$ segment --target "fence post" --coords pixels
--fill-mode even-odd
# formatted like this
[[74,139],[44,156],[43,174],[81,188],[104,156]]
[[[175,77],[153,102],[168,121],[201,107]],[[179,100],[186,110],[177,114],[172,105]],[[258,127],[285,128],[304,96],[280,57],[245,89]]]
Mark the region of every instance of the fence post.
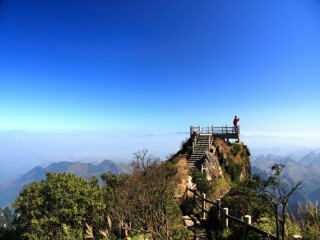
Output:
[[203,193],[202,196],[202,219],[206,219],[206,211],[205,213],[206,204],[205,200],[206,198],[206,194]]
[[201,126],[199,126],[199,134],[201,134]]
[[249,215],[245,215],[244,218],[245,223],[244,224],[244,238],[245,240],[247,236],[248,226],[250,223],[251,225],[251,216]]
[[223,208],[223,214],[224,212],[223,217],[223,227],[224,229],[228,228],[228,218],[226,217],[228,214],[228,208]]
[[201,164],[201,172],[203,175],[204,171],[203,164]]
[[221,205],[220,199],[217,199],[216,202],[216,221],[218,224],[220,213],[220,203]]

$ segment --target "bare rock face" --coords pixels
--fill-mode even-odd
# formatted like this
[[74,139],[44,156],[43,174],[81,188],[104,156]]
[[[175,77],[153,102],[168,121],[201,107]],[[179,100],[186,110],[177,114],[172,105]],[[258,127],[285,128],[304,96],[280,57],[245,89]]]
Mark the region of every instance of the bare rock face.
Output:
[[244,158],[243,165],[243,170],[241,175],[241,179],[250,178],[251,176],[251,162],[249,157],[248,156]]
[[222,175],[223,175],[222,169],[221,169],[219,161],[216,155],[211,153],[206,153],[204,161],[204,169],[206,173],[208,180],[210,180],[214,182]]
[[229,164],[228,158],[227,158],[226,154],[220,146],[219,147],[218,145],[217,150],[216,152],[218,153],[217,156],[219,157],[220,161],[220,163],[224,165],[224,166],[228,166]]

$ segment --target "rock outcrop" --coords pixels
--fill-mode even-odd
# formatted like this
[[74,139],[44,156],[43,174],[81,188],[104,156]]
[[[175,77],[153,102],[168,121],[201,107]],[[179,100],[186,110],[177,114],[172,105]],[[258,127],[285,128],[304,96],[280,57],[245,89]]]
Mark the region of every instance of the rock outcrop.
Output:
[[210,153],[206,153],[204,160],[203,170],[206,175],[208,180],[211,181],[215,182],[219,177],[223,175],[223,172],[220,165],[218,157],[214,154]]
[[[200,170],[203,172],[214,187],[214,191],[213,195],[218,198],[228,192],[232,183],[247,178],[251,177],[251,171],[250,152],[248,147],[242,143],[228,143],[221,139],[214,139],[209,148],[209,152],[206,153],[198,166],[202,166]],[[178,169],[179,189],[177,197],[181,197],[187,185],[192,188],[192,182],[189,175],[189,169],[192,167],[186,164],[192,153],[192,139],[189,139],[182,144],[182,149],[176,154],[172,156],[169,160],[170,161],[177,165]]]

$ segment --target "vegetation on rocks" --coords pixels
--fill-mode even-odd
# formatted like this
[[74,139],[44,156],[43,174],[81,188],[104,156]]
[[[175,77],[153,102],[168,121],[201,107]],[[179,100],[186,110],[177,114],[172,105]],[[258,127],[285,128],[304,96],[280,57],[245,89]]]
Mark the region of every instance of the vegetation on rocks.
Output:
[[197,190],[201,192],[200,193],[210,194],[212,192],[213,188],[213,187],[209,182],[206,177],[205,174],[201,173],[197,168],[191,168],[190,170],[190,174],[192,177],[192,182],[197,185]]
[[159,159],[148,153],[147,149],[134,153],[134,158],[131,165],[132,173],[119,175],[108,172],[101,175],[103,186],[99,185],[99,179],[95,177],[86,180],[73,174],[47,172],[45,180],[32,183],[24,187],[19,196],[13,204],[17,215],[13,223],[15,228],[10,231],[8,229],[1,232],[1,239],[120,239],[132,237],[143,236],[149,239],[192,239],[193,235],[182,223],[180,206],[176,203],[174,196],[177,184],[177,167],[170,162],[160,163]]

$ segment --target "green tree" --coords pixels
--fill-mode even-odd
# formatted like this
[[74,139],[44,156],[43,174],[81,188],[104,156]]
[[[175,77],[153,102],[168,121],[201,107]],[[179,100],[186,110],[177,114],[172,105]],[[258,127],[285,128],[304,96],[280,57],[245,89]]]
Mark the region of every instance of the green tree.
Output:
[[282,172],[285,166],[286,165],[280,164],[276,164],[271,167],[272,175],[266,180],[261,179],[261,175],[254,175],[251,185],[255,190],[259,197],[265,200],[270,205],[273,210],[276,221],[276,228],[277,238],[280,239],[280,234],[283,240],[285,236],[285,227],[287,215],[286,209],[289,204],[289,201],[293,194],[297,192],[297,190],[301,189],[302,182],[300,180],[296,185],[289,179],[285,179]]
[[107,192],[110,192],[109,196],[105,196],[109,199],[114,199],[116,202],[118,198],[118,194],[117,189],[121,186],[125,184],[125,183],[128,179],[128,175],[124,174],[118,175],[119,174],[115,174],[110,171],[106,172],[108,173],[103,173],[101,176],[101,178],[104,184],[104,188],[105,188]]
[[57,237],[63,226],[67,226],[80,232],[84,232],[86,223],[95,227],[96,231],[105,227],[105,211],[107,207],[104,196],[104,190],[100,187],[98,179],[94,177],[88,180],[78,177],[74,174],[60,173],[62,174],[47,172],[45,181],[32,183],[24,187],[20,194],[13,205],[16,210],[16,213],[20,215],[14,223],[21,237],[35,239],[39,238],[44,239],[53,239]]

